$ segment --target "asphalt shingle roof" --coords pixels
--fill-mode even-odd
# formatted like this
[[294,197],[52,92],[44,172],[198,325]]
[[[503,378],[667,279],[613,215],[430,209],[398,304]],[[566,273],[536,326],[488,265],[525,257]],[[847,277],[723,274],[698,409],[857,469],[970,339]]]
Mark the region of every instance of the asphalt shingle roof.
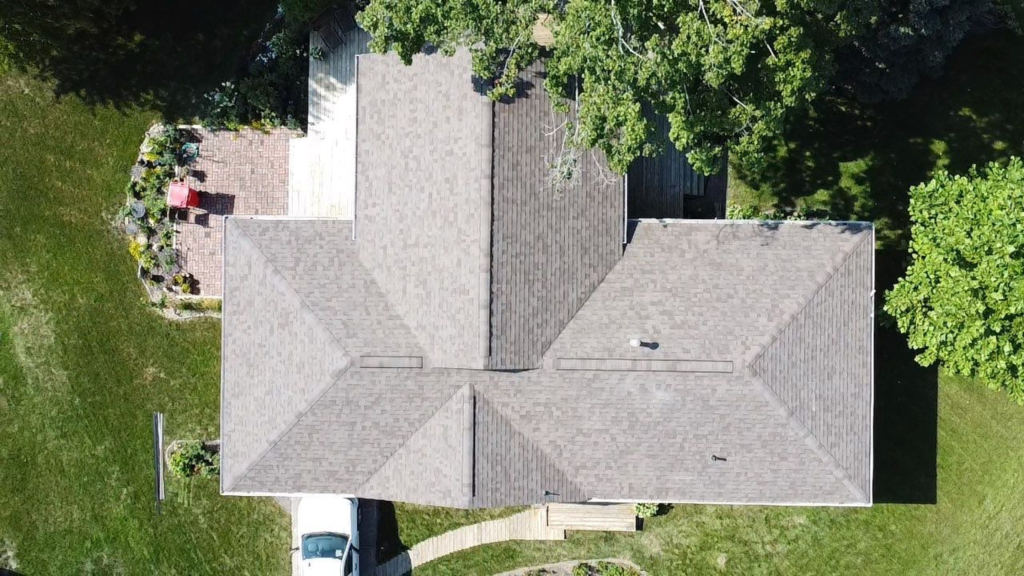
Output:
[[461,52],[453,57],[416,55],[412,66],[405,68],[395,56],[363,55],[358,60],[356,227],[360,253],[397,314],[401,316],[418,339],[433,367],[482,368],[487,366],[490,255],[491,165],[491,103],[473,83],[469,53]]
[[[392,89],[442,90],[456,115],[435,126],[447,141],[431,152],[404,141],[428,137],[400,124],[426,122],[445,111],[385,94],[371,104],[360,101],[361,123],[409,103],[384,123],[403,142],[374,127],[370,158],[361,155],[356,221],[228,218],[226,229],[222,409],[223,491],[230,493],[339,493],[444,506],[473,507],[598,499],[749,503],[862,504],[871,503],[873,230],[870,225],[853,223],[631,221],[625,251],[609,230],[622,234],[621,197],[598,185],[595,199],[572,191],[559,201],[539,193],[538,164],[524,167],[511,152],[493,158],[496,176],[487,187],[474,179],[485,172],[476,149],[443,125],[477,113],[477,94],[460,85],[469,60],[435,58],[444,65],[406,68],[379,56],[360,59],[360,83],[366,70]],[[493,134],[536,141],[527,128],[509,126]],[[523,123],[539,123],[543,115],[525,108]],[[559,219],[571,222],[570,232],[550,233]],[[476,142],[475,129],[487,122],[470,119],[468,141]],[[444,175],[459,163],[472,175]],[[612,202],[614,211],[588,204]]]
[[[491,369],[526,369],[538,367],[545,351],[621,256],[624,233],[623,180],[609,170],[602,153],[575,151],[565,143],[570,115],[556,112],[543,86],[545,65],[539,61],[521,72],[520,96],[510,102],[497,103],[494,108],[494,166],[491,270],[490,363]],[[560,160],[575,163],[574,177],[563,181],[551,168]]]

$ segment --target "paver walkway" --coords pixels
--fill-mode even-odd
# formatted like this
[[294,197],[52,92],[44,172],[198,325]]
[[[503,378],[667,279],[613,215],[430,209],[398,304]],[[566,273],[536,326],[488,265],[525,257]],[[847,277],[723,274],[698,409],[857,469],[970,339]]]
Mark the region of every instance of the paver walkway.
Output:
[[565,540],[565,529],[547,527],[547,507],[538,507],[502,519],[492,520],[456,529],[416,544],[411,549],[377,568],[376,576],[401,576],[410,572],[415,567],[458,551],[482,545],[512,540]]
[[302,132],[280,128],[267,132],[245,129],[237,131],[194,129],[200,140],[200,154],[188,179],[189,186],[199,191],[200,207],[209,213],[201,215],[190,213],[187,221],[177,221],[175,243],[182,269],[192,274],[198,282],[198,291],[204,296],[219,298],[222,294],[223,238],[223,218],[227,215],[285,215],[288,210],[288,174],[289,142]]

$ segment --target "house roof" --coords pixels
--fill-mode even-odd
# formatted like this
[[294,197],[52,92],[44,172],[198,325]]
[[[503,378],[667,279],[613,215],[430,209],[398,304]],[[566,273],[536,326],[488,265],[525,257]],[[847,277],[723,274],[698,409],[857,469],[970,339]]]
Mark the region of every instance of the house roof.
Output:
[[431,366],[484,369],[487,365],[489,289],[490,283],[491,103],[472,83],[469,54],[461,52],[452,58],[417,55],[411,67],[404,68],[396,56],[359,56],[357,68],[357,110],[356,231],[361,256],[397,314],[403,318],[417,338]]
[[[402,321],[389,310],[374,281],[341,283],[347,269],[356,278],[366,274],[362,262],[346,256],[356,251],[349,222],[230,219],[227,237],[223,413],[224,490],[231,493],[354,493],[362,496],[461,507],[525,504],[548,500],[621,499],[710,502],[868,504],[871,491],[871,306],[873,234],[869,225],[732,222],[635,222],[625,254],[548,350],[539,369],[517,372],[437,368],[369,368],[362,359],[387,354],[388,348],[363,347],[358,356],[337,344],[323,318],[351,315],[335,324],[338,333],[376,327],[402,334]],[[305,282],[287,264],[271,267],[288,244],[311,251],[334,249],[339,256],[309,270]],[[331,309],[304,291],[339,286]],[[635,336],[653,346],[633,348],[628,341]]]
[[359,146],[356,221],[235,218],[225,220],[222,400],[222,491],[233,494],[353,493],[365,497],[458,507],[483,507],[595,499],[792,504],[870,504],[871,494],[873,230],[869,224],[711,221],[630,221],[625,249],[621,183],[608,182],[600,155],[581,154],[579,179],[552,190],[544,156],[560,152],[546,98],[526,85],[539,85],[542,67],[525,71],[523,96],[508,104],[481,100],[464,55],[419,57],[409,69],[391,57],[359,57]]
[[[403,66],[396,56],[359,55],[358,82],[356,235],[360,253],[395,310],[419,339],[428,366],[455,368],[529,369],[537,367],[545,350],[621,255],[623,224],[623,179],[610,172],[600,152],[577,153],[566,144],[567,114],[555,112],[543,87],[543,62],[528,67],[520,76],[518,98],[492,104],[473,77],[470,54],[461,50],[454,57],[416,54],[410,67]],[[553,176],[551,166],[559,156],[576,167],[571,178]]]
[[[624,234],[623,179],[610,171],[601,152],[575,152],[567,143],[569,114],[553,111],[552,103],[543,87],[544,63],[536,62],[521,73],[517,98],[494,105],[493,184],[491,235],[490,344],[490,369],[526,369],[538,367],[545,351],[621,256]],[[562,178],[551,168],[560,162],[574,165],[572,178]]]

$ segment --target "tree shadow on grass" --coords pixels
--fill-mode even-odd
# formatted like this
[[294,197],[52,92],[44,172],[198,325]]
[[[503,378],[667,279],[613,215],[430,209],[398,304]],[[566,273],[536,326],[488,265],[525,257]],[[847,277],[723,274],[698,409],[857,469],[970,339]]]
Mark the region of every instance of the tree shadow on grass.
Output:
[[879,240],[883,247],[905,248],[909,238],[908,189],[930,178],[934,170],[943,168],[955,173],[964,173],[973,165],[1006,160],[1012,155],[1024,155],[1024,100],[1018,96],[1024,89],[1024,39],[1005,30],[984,33],[966,40],[951,59],[943,76],[920,84],[908,101],[867,106],[846,97],[832,95],[821,98],[807,114],[793,122],[765,169],[756,174],[744,168],[741,161],[733,165],[738,177],[750,186],[774,198],[778,207],[790,209],[800,207],[827,212],[832,218],[875,221]]
[[[874,467],[873,499],[876,503],[935,504],[937,496],[937,441],[938,371],[936,367],[923,367],[914,361],[915,352],[907,348],[905,337],[880,315],[876,313],[875,352]],[[881,303],[883,294],[893,285],[906,268],[907,254],[904,250],[880,250],[876,255],[876,301]]]
[[157,108],[168,118],[189,118],[196,114],[203,95],[234,75],[256,49],[260,33],[273,18],[277,8],[276,0],[210,0],[195,2],[150,0],[107,19],[97,18],[88,26],[65,35],[58,24],[88,18],[61,12],[87,9],[57,4],[45,9],[58,11],[49,25],[46,13],[29,20],[38,33],[46,37],[55,49],[52,55],[29,55],[40,72],[54,80],[58,94],[77,94],[90,104],[110,104],[117,107],[146,106]]

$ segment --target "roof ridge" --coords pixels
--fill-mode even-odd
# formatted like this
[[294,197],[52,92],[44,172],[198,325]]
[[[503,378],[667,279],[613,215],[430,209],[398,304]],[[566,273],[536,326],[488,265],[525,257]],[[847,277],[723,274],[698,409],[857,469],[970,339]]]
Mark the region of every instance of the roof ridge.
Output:
[[746,366],[753,366],[776,341],[789,325],[799,316],[824,288],[846,264],[859,246],[873,236],[869,235],[840,249],[837,255],[822,272],[816,277],[813,287],[803,294],[795,308],[783,316],[772,329],[754,348],[743,361]]
[[783,316],[773,329],[744,361],[746,373],[760,384],[770,402],[782,412],[790,423],[798,427],[801,435],[812,449],[828,464],[829,468],[857,497],[867,500],[864,488],[857,485],[848,471],[796,413],[760,375],[755,366],[762,356],[771,349],[785,330],[800,316],[822,291],[848,263],[852,256],[861,245],[874,235],[866,235],[865,237],[850,243],[842,248],[825,269],[816,279],[814,286],[805,293],[793,310]]
[[803,422],[764,381],[752,368],[748,367],[746,372],[748,377],[759,383],[766,400],[782,414],[810,449],[822,460],[837,479],[857,498],[862,501],[867,501],[867,496],[863,489],[857,485],[850,474],[835,457]]
[[378,466],[366,476],[364,480],[359,485],[357,491],[362,491],[368,482],[415,437],[419,434],[426,425],[430,423],[437,414],[460,392],[472,385],[468,383],[458,387],[439,404],[420,424],[390,455]]
[[[241,225],[235,223],[234,227],[241,233],[244,238],[258,253],[276,275],[298,299],[304,309],[308,311],[331,337],[344,359],[344,369],[327,385],[317,394],[315,398],[299,411],[290,424],[272,438],[268,446],[248,463],[242,466],[242,471],[231,485],[224,487],[224,491],[228,492],[236,486],[260,463],[290,430],[322,399],[324,395],[334,387],[353,365],[352,359],[337,337],[316,313],[299,291],[290,283],[256,242]],[[236,219],[228,217],[224,226],[229,226]]]
[[[562,474],[577,491],[581,494],[587,494],[578,480],[563,469],[551,455],[531,436],[527,434],[514,424],[510,415],[504,411],[500,410],[495,404],[488,399],[485,393],[478,388],[474,391],[482,400],[485,404],[500,415],[514,431],[521,435],[524,439],[528,440],[552,467]],[[474,464],[474,478],[476,475],[475,462]],[[473,442],[476,444],[475,437]]]
[[259,455],[252,459],[252,463],[243,467],[244,471],[229,488],[225,489],[226,492],[230,492],[230,488],[237,486],[250,472],[262,462],[283,438],[316,406],[328,392],[332,390],[345,375],[351,367],[353,363],[349,362],[343,371],[310,402],[296,415],[290,424],[274,437],[266,448],[259,453]]

